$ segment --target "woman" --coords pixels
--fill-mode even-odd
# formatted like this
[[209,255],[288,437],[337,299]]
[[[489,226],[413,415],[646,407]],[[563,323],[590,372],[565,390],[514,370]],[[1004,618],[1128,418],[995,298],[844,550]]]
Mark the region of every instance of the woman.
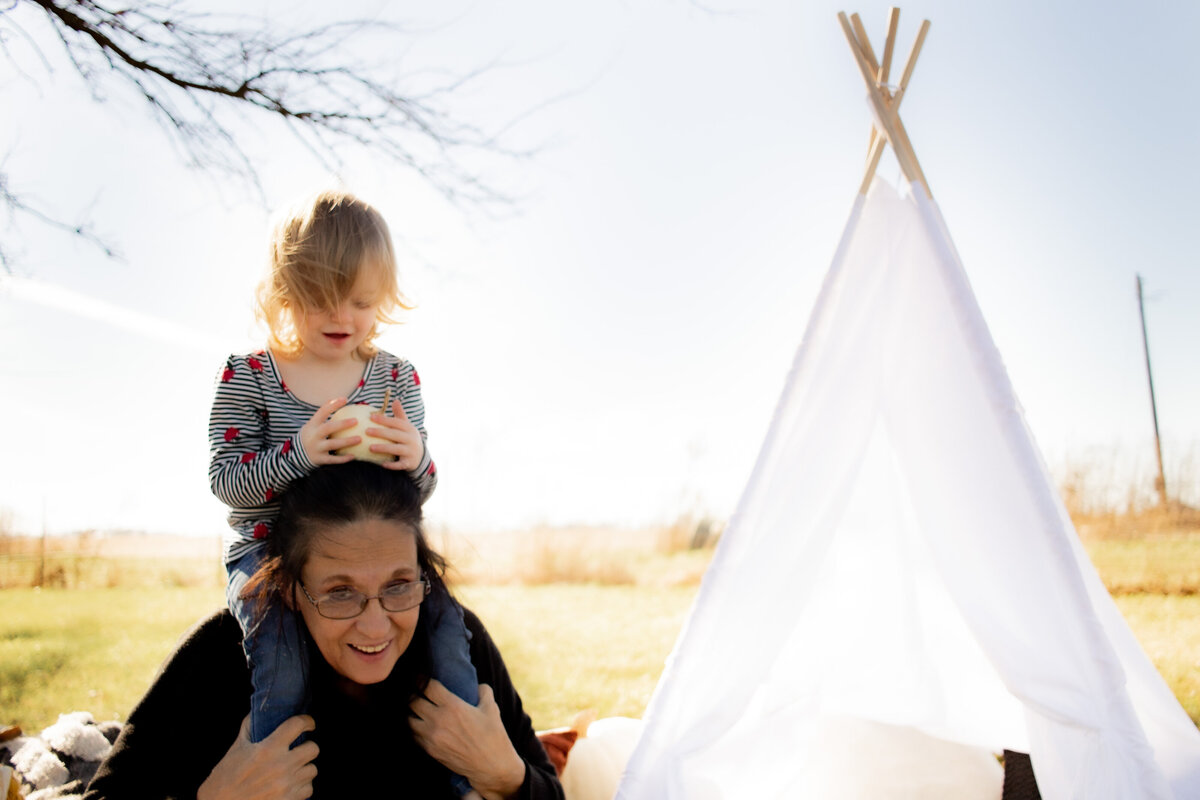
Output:
[[482,798],[562,799],[562,789],[514,689],[499,653],[480,621],[467,610],[471,658],[481,682],[479,706],[470,706],[429,677],[428,642],[420,605],[432,584],[441,582],[445,562],[424,542],[418,491],[406,475],[361,462],[322,467],[289,488],[270,544],[272,557],[250,587],[264,596],[274,596],[300,613],[310,641],[310,714],[290,718],[261,743],[250,743],[246,722],[251,688],[236,621],[224,610],[203,622],[184,639],[133,712],[109,755],[88,787],[86,799],[190,797],[202,800],[315,797],[452,798],[450,771],[465,776]]

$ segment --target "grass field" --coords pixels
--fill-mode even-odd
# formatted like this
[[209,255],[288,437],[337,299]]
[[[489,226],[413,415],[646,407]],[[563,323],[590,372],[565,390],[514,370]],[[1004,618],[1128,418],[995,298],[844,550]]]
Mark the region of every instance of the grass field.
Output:
[[[672,552],[652,547],[636,554],[581,552],[552,556],[536,541],[516,561],[541,563],[540,572],[521,571],[502,576],[460,557],[466,581],[457,592],[484,620],[501,648],[537,728],[567,725],[576,712],[592,707],[602,716],[641,716],[696,590],[709,551]],[[99,584],[86,588],[8,588],[0,593],[0,724],[17,723],[34,732],[53,722],[60,711],[88,710],[99,719],[124,718],[176,641],[196,620],[224,603],[218,569],[208,560],[186,568],[169,559],[156,567],[126,555],[107,567],[94,555],[79,575],[94,574]],[[1168,533],[1135,541],[1126,537],[1085,542],[1094,562],[1141,643],[1193,720],[1200,724],[1200,534]]]
[[591,707],[601,716],[641,717],[698,587],[639,587],[555,584],[535,587],[509,586],[464,587],[459,593],[465,603],[478,613],[496,640],[537,728],[568,725],[577,712]]
[[[89,710],[99,719],[124,719],[180,636],[202,616],[224,604],[223,591],[212,588],[122,588],[79,590],[9,589],[1,595],[6,612],[0,617],[0,724],[18,723],[35,732],[55,721],[59,712]],[[593,707],[603,715],[641,715],[696,589],[555,584],[544,586],[470,586],[460,591],[461,599],[482,617],[503,653],[532,718],[540,729],[568,724],[577,711]]]
[[137,698],[144,692],[160,663],[178,639],[201,615],[225,603],[221,588],[116,588],[106,589],[9,589],[0,594],[4,612],[0,617],[0,724],[17,723],[34,732],[56,721],[58,713],[79,710],[91,711],[98,719],[124,718]]

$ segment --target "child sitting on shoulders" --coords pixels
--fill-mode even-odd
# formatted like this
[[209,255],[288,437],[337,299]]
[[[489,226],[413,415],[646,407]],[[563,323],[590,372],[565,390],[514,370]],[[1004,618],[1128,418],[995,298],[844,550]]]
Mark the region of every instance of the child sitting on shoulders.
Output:
[[[252,671],[251,740],[261,741],[286,719],[305,711],[307,650],[298,615],[286,607],[262,607],[241,595],[246,583],[262,565],[281,496],[292,482],[322,465],[348,462],[355,456],[337,452],[361,442],[363,433],[383,440],[370,445],[370,460],[381,461],[382,468],[408,471],[426,500],[435,489],[438,475],[427,446],[419,375],[411,363],[377,348],[373,342],[395,308],[409,309],[398,288],[393,244],[386,223],[377,210],[346,192],[328,191],[287,215],[273,231],[268,274],[257,291],[257,314],[269,329],[268,347],[251,354],[229,356],[219,375],[209,421],[211,491],[229,507],[230,530],[224,545],[229,606],[243,628],[245,652]],[[430,632],[434,676],[469,704],[478,704],[478,690],[460,607],[445,591],[427,598],[421,609]],[[330,421],[332,412],[351,403],[364,403],[383,410],[370,416],[373,427],[351,433],[354,419]],[[459,795],[470,789],[455,776]]]

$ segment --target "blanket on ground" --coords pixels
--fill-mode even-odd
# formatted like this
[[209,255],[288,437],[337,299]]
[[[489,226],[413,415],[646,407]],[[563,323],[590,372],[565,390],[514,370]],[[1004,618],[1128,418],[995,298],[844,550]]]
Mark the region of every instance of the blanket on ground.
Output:
[[8,729],[10,738],[0,743],[0,764],[12,767],[20,787],[21,796],[28,800],[66,800],[79,797],[120,732],[122,723],[115,721],[97,723],[89,712],[72,712],[59,715],[58,721],[41,732],[40,736],[25,736],[18,728]]

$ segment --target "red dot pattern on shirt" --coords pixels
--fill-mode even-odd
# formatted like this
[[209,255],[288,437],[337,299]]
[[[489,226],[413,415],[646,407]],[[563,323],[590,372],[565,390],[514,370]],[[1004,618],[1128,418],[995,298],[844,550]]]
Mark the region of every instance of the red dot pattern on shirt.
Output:
[[398,368],[393,368],[391,371],[391,377],[394,382],[398,379],[399,372]]
[[228,427],[224,433],[224,439],[226,442],[230,442],[238,436],[240,432],[238,428],[234,427]]
[[431,462],[427,470],[427,475],[432,475],[436,473],[436,468],[435,463]]
[[261,362],[257,359],[253,357],[248,357],[247,362],[248,366],[255,371],[260,372],[263,370],[263,366]]
[[274,490],[269,486],[264,493],[264,501],[269,502],[274,498]]
[[288,440],[283,443],[281,450],[282,454],[286,455],[286,454],[290,452],[292,446],[291,441],[292,440]]
[[253,527],[253,538],[258,539],[264,538],[269,534],[269,529],[266,523],[260,522]]
[[419,386],[421,385],[421,381],[419,375],[414,368],[412,375],[414,385]]
[[243,453],[240,460],[242,464],[247,464],[251,462],[255,459],[256,453]]
[[230,382],[235,376],[235,370],[231,367],[226,367],[223,371],[221,377],[221,382]]

